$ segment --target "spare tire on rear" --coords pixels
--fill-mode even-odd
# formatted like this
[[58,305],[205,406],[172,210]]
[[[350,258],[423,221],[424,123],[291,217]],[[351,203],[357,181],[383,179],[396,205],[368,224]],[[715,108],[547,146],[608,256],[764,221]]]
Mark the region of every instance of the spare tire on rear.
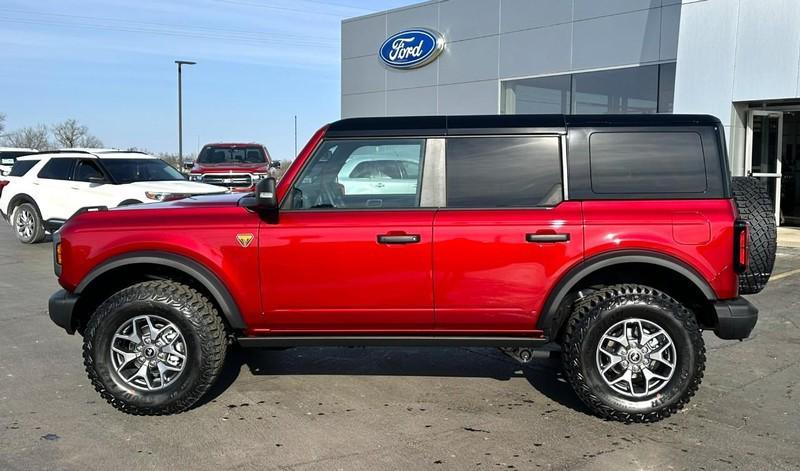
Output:
[[738,209],[740,218],[748,223],[750,228],[750,239],[748,248],[750,260],[749,268],[739,276],[739,293],[744,295],[758,293],[763,290],[772,273],[777,249],[777,237],[775,213],[771,197],[764,184],[756,177],[733,177],[732,182],[733,195]]

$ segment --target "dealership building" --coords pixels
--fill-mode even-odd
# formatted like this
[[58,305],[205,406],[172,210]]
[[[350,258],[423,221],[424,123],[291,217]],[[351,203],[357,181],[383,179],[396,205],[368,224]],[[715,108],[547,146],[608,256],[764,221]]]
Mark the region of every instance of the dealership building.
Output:
[[751,174],[764,179],[776,201],[776,215],[783,225],[800,225],[800,0],[546,0],[436,0],[346,20],[342,23],[342,117],[422,115],[551,113],[560,114],[619,113],[700,113],[718,116],[725,128],[732,171],[736,175]]

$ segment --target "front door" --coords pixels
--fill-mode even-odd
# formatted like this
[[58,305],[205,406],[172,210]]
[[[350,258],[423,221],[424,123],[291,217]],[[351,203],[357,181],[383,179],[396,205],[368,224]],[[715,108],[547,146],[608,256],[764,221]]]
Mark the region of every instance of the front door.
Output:
[[764,182],[771,196],[775,210],[776,222],[780,224],[782,161],[783,112],[777,111],[752,110],[749,115],[748,120],[745,171],[746,175],[757,177]]
[[[310,334],[395,332],[406,334],[433,328],[432,258],[432,228],[435,209],[426,204],[422,196],[422,172],[393,172],[398,165],[423,167],[426,139],[379,138],[366,140],[328,140],[323,142],[291,187],[281,208],[277,222],[262,224],[260,231],[260,255],[262,298],[265,314],[263,327],[275,333],[303,333]],[[403,184],[394,184],[394,180],[403,180]]]

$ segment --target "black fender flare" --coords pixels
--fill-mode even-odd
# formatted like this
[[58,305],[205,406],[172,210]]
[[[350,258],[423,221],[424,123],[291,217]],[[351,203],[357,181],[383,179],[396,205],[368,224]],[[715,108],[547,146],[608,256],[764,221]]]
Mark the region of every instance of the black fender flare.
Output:
[[219,306],[230,326],[235,329],[245,329],[246,327],[237,304],[224,283],[210,270],[198,262],[184,256],[169,252],[155,251],[135,252],[112,258],[100,264],[89,272],[75,289],[74,294],[79,295],[97,279],[104,274],[114,269],[130,265],[141,264],[159,265],[180,271],[198,281],[211,295]]
[[572,268],[561,277],[549,294],[537,322],[537,329],[543,330],[546,336],[553,338],[557,333],[566,317],[558,311],[562,303],[575,286],[586,277],[597,271],[611,266],[630,263],[647,264],[654,265],[671,270],[687,279],[710,301],[715,301],[717,297],[714,291],[707,281],[696,271],[692,267],[678,259],[664,254],[642,250],[621,250],[595,256],[585,260]]

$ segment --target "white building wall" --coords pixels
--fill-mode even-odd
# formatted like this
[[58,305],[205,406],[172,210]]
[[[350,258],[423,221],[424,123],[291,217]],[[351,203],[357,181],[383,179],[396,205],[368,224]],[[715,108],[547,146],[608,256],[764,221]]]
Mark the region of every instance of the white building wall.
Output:
[[744,168],[745,107],[733,105],[736,103],[800,98],[800,0],[683,0],[680,18],[680,32],[677,53],[676,83],[674,113],[703,113],[716,115],[725,124],[734,173],[741,174]]
[[[494,114],[500,112],[500,80],[559,74],[609,68],[643,65],[674,61],[678,52],[678,32],[681,6],[679,0],[436,0],[344,21],[342,25],[342,117],[416,114]],[[441,32],[448,42],[445,52],[433,63],[420,69],[396,70],[384,66],[376,53],[387,36],[412,27],[428,27]]]

